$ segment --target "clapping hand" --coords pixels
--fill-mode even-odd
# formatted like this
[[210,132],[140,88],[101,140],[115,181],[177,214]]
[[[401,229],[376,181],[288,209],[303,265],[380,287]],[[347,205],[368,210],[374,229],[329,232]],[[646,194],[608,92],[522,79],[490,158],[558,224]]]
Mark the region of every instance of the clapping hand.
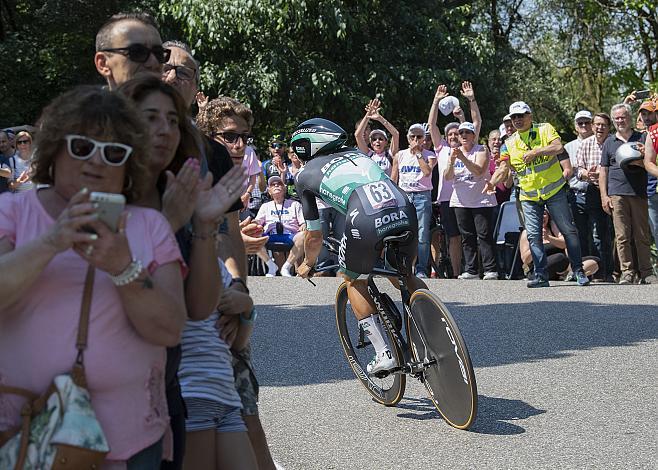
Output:
[[251,217],[247,217],[244,221],[240,222],[241,233],[246,253],[249,254],[255,254],[266,244],[269,239],[269,236],[262,236],[263,232],[263,227],[256,223],[252,222]]
[[230,207],[239,197],[242,191],[245,180],[245,169],[241,166],[234,166],[221,178],[215,186],[211,187],[212,181],[212,174],[208,173],[204,179],[200,182],[198,195],[194,209],[194,217],[204,224],[216,224]]
[[189,158],[184,164],[176,176],[170,171],[166,171],[166,185],[162,200],[162,212],[169,222],[174,232],[178,231],[182,227],[189,221],[192,216],[199,192],[199,183],[200,165],[197,159],[193,158]]
[[381,119],[380,111],[381,107],[381,103],[379,99],[375,98],[369,102],[366,108],[367,112],[367,116],[368,118],[376,121],[380,121]]

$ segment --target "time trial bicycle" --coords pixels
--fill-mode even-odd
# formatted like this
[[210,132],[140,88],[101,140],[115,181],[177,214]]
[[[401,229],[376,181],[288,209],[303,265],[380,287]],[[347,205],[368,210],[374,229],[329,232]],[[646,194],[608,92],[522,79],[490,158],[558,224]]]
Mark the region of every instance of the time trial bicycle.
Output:
[[[450,312],[437,296],[427,289],[419,289],[411,295],[400,270],[376,267],[367,277],[368,291],[373,299],[397,366],[390,370],[377,372],[373,375],[368,374],[366,366],[372,357],[372,348],[351,309],[347,294],[347,283],[342,283],[337,290],[335,306],[336,322],[340,342],[352,371],[375,401],[387,406],[394,406],[403,398],[407,375],[417,378],[424,384],[435,407],[448,424],[459,429],[468,429],[475,420],[477,412],[477,389],[475,376],[466,344]],[[392,298],[379,290],[374,280],[375,277],[397,278],[403,307],[401,314]],[[384,249],[393,251],[398,266],[402,266],[399,244],[413,236],[407,231],[399,235],[384,238]],[[338,240],[330,239],[325,244],[330,251],[337,253]]]

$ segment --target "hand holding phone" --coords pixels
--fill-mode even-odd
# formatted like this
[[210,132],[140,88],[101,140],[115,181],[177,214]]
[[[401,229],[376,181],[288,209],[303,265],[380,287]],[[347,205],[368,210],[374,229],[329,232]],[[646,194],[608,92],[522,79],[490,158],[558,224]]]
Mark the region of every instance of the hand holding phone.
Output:
[[90,194],[89,201],[97,205],[97,212],[100,220],[106,224],[112,232],[117,232],[119,219],[125,208],[126,201],[125,197],[121,194],[98,192],[93,192]]
[[643,90],[635,91],[634,95],[635,95],[636,100],[644,100],[650,97],[651,95],[651,90],[646,89],[648,90]]

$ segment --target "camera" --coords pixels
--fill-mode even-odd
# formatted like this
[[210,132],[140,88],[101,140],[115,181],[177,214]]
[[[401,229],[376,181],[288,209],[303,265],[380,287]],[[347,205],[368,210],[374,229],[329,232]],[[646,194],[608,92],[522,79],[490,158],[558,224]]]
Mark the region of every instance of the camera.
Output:
[[275,228],[276,226],[276,232],[278,235],[282,235],[284,232],[284,227],[282,223],[280,222],[276,222]]

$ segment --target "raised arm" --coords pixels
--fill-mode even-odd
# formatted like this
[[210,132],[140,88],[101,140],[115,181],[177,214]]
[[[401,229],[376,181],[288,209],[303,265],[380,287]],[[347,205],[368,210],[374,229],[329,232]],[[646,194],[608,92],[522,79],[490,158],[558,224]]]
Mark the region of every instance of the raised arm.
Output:
[[474,90],[472,84],[468,81],[464,81],[462,84],[461,93],[469,102],[471,117],[471,121],[475,128],[475,133],[476,143],[479,138],[481,128],[482,120],[478,104],[475,97]]
[[440,100],[447,96],[447,89],[446,85],[442,84],[437,87],[428,118],[428,121],[433,147],[437,148],[440,144],[442,140],[440,130],[437,124]]
[[370,110],[372,105],[372,99],[365,107],[365,114],[361,120],[357,122],[355,130],[355,141],[356,139],[358,149],[362,152],[368,154],[369,150],[368,144],[365,137],[364,138],[364,133],[369,121]]
[[381,115],[380,111],[381,107],[381,102],[377,99],[373,99],[370,104],[370,110],[369,119],[374,120],[382,124],[391,136],[391,142],[389,150],[391,155],[395,155],[399,150],[399,131],[388,121]]
[[651,136],[648,132],[644,147],[644,166],[647,172],[653,176],[658,177],[657,154],[652,141]]

